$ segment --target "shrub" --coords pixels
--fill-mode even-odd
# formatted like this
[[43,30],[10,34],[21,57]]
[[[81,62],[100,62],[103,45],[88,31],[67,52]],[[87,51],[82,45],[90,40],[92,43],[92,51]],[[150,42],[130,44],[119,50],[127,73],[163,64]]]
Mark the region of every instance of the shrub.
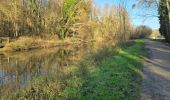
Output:
[[149,37],[152,33],[152,29],[150,27],[143,25],[136,27],[131,35],[131,39],[145,38]]

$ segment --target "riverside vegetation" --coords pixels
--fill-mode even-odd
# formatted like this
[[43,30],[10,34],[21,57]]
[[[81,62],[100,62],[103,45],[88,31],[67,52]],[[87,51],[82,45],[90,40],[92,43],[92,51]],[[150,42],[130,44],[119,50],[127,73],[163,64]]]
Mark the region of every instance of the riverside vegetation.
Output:
[[[118,47],[111,46],[108,48],[103,48],[95,52],[91,52],[89,56],[84,56],[79,53],[77,55],[84,58],[73,64],[65,65],[69,61],[71,56],[61,56],[64,54],[68,54],[72,52],[66,52],[60,49],[60,55],[52,53],[52,56],[49,52],[49,57],[45,56],[37,59],[38,55],[33,58],[30,54],[30,60],[34,60],[35,62],[24,62],[25,67],[31,67],[32,64],[37,66],[26,70],[21,71],[23,68],[21,67],[18,73],[18,78],[16,79],[16,84],[21,81],[17,81],[19,79],[28,74],[28,76],[25,80],[29,79],[29,74],[35,76],[28,82],[26,87],[19,89],[14,89],[15,85],[11,88],[7,87],[1,87],[1,98],[4,99],[38,99],[36,98],[43,99],[61,99],[68,100],[77,99],[81,100],[98,99],[106,100],[110,99],[114,99],[118,100],[126,98],[128,100],[134,100],[139,99],[140,95],[140,91],[142,78],[142,73],[141,69],[143,65],[144,57],[145,53],[144,52],[144,42],[141,40],[137,40],[137,41],[126,44],[127,46],[122,48]],[[58,64],[54,63],[57,59]],[[36,61],[40,61],[37,65]],[[61,58],[59,61],[59,57]],[[77,53],[72,53],[75,54]]]
[[[122,0],[119,5],[109,5],[107,4],[103,7],[95,7],[93,4],[93,0],[26,0],[28,1],[22,0],[1,0],[0,3],[0,47],[1,45],[0,51],[21,51],[39,48],[44,48],[55,47],[61,45],[76,45],[84,43],[88,44],[90,42],[94,41],[98,44],[102,44],[103,42],[107,43],[107,41],[112,41],[115,45],[125,41],[131,37],[135,37],[142,36],[141,33],[145,35],[150,32],[150,28],[146,27],[147,26],[142,26],[135,28],[131,25],[130,17],[126,8],[125,0]],[[9,43],[2,41],[1,37],[10,37]],[[148,30],[147,32],[145,31],[142,32],[141,30]]]
[[[148,27],[142,26],[134,29],[131,23],[129,15],[125,4],[125,0],[121,0],[120,5],[106,5],[103,7],[95,7],[93,4],[93,0],[0,0],[0,37],[9,37],[11,42],[7,43],[0,40],[3,48],[0,48],[0,98],[5,99],[67,99],[65,100],[82,99],[86,100],[93,99],[122,99],[126,98],[129,100],[134,100],[139,98],[142,75],[141,69],[143,64],[144,50],[144,42],[141,40],[128,41],[131,39],[147,36],[151,31]],[[37,49],[37,52],[31,49]],[[87,46],[91,48],[83,48]],[[82,49],[83,54],[80,53]],[[148,34],[145,34],[147,30]]]
[[29,1],[21,0],[14,0],[10,1],[6,0],[0,0],[0,30],[1,36],[7,36],[11,38],[11,43],[4,44],[4,48],[0,51],[10,51],[25,50],[34,48],[50,46],[55,46],[59,41],[59,45],[63,40],[68,39],[70,44],[75,43],[72,41],[76,41],[76,43],[94,41],[101,43],[105,41],[113,40],[117,44],[120,40],[121,37],[123,40],[127,40],[130,34],[131,26],[128,13],[125,7],[121,6],[113,5],[107,5],[103,8],[93,6],[93,2],[90,0],[27,0]]

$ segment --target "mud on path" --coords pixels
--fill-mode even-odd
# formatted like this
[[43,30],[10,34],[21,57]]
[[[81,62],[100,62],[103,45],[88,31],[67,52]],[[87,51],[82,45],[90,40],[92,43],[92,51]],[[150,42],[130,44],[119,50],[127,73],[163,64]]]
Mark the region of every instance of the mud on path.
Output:
[[143,70],[144,76],[142,85],[142,89],[141,100],[170,100],[170,47],[165,45],[165,44],[159,42],[147,40],[145,40],[146,44],[147,54],[148,52],[148,58],[146,58],[146,59]]

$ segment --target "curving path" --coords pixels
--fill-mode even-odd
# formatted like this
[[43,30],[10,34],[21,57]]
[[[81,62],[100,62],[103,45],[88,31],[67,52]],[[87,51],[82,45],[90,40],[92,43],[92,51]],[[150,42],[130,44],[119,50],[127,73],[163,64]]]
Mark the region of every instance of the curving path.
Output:
[[144,76],[142,85],[142,89],[141,100],[170,100],[170,46],[166,46],[165,44],[159,42],[147,40],[145,40],[146,44],[147,54],[148,52],[148,58],[146,58],[146,59],[143,70]]

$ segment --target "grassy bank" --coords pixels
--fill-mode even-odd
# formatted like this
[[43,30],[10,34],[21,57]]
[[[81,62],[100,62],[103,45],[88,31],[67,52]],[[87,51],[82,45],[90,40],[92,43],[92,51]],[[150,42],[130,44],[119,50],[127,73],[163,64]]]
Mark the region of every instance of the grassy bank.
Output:
[[72,45],[76,45],[80,43],[81,42],[83,41],[76,41],[78,40],[74,38],[64,39],[65,40],[58,39],[55,37],[53,36],[51,37],[42,38],[38,37],[21,37],[17,39],[12,39],[10,43],[6,43],[4,47],[5,48],[0,48],[0,52],[11,51],[26,51],[34,49],[47,48],[49,48],[59,46]]
[[31,99],[46,99],[69,100],[124,100],[122,99],[131,100],[137,100],[139,99],[141,83],[142,79],[142,74],[141,69],[143,65],[144,51],[144,42],[139,40],[133,44],[128,47],[124,48],[111,48],[113,47],[104,48],[95,53],[94,53],[87,57],[79,63],[75,65],[68,67],[63,70],[56,73],[56,75],[46,76],[37,78],[32,80],[27,87],[23,90],[19,91],[10,98]]

